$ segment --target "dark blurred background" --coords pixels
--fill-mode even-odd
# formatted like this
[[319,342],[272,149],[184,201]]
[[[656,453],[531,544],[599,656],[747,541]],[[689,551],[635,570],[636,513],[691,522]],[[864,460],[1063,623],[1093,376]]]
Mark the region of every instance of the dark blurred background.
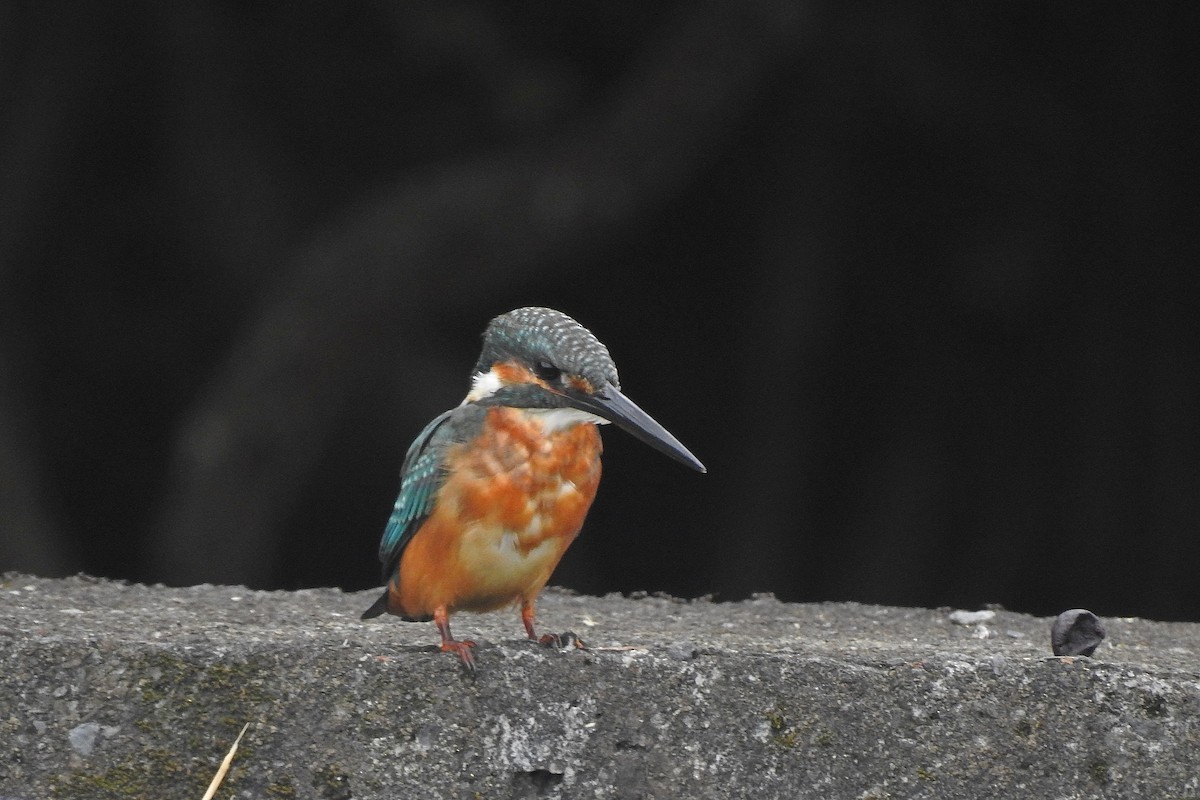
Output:
[[611,347],[627,391],[709,465],[707,477],[689,472],[616,430],[606,430],[606,472],[596,506],[553,581],[589,593],[642,590],[733,598],[770,590],[787,599],[972,607],[989,602],[1044,615],[1079,605],[1103,614],[1200,620],[1200,455],[1197,311],[1193,5],[795,3],[761,0],[695,3],[289,2],[8,2],[0,4],[0,568],[181,584],[208,581],[267,588],[376,585],[376,549],[406,446],[430,417],[462,399],[487,319],[519,305],[549,305],[573,315]]

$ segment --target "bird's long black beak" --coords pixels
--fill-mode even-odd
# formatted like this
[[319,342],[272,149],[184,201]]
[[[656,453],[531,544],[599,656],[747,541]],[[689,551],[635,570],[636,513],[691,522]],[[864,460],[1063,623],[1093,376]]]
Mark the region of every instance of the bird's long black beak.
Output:
[[702,473],[706,472],[704,465],[676,438],[611,384],[606,384],[593,394],[573,391],[566,395],[571,406],[594,414],[612,422],[644,443],[664,454]]

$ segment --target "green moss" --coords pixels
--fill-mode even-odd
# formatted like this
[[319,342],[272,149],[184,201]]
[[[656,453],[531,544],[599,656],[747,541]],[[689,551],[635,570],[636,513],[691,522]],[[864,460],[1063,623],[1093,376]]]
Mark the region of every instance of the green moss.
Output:
[[162,692],[150,687],[143,687],[141,691],[141,698],[144,703],[151,704],[164,700],[165,696]]
[[774,743],[784,748],[791,749],[795,747],[798,735],[796,731],[790,730],[773,738]]
[[1106,785],[1111,781],[1110,769],[1109,765],[1104,760],[1096,759],[1089,764],[1088,773],[1093,780],[1102,785]]
[[328,765],[313,771],[313,786],[320,792],[320,796],[326,800],[351,800],[352,794],[348,775],[339,767],[334,765]]
[[266,692],[261,676],[264,671],[264,667],[248,662],[232,663],[218,662],[208,666],[203,673],[200,687],[202,691],[219,693],[227,699],[241,704],[258,705],[269,702],[274,698]]
[[936,775],[933,771],[923,767],[918,767],[916,770],[917,777],[922,780],[928,781],[932,781],[936,780]]
[[771,741],[778,746],[790,749],[796,747],[799,732],[790,726],[780,710],[776,709],[765,715],[772,732]]
[[51,780],[53,796],[67,800],[118,800],[162,796],[164,786],[182,790],[197,796],[202,795],[212,776],[205,778],[186,768],[167,749],[149,748],[140,753],[135,763],[123,762],[101,772],[78,771],[64,776],[56,776]]
[[1043,726],[1041,720],[1035,720],[1021,719],[1014,727],[1014,733],[1023,738],[1033,739]]
[[[131,697],[133,717],[129,729],[143,746],[117,764],[108,764],[103,771],[78,770],[61,775],[54,783],[54,797],[105,800],[122,798],[201,797],[245,721],[272,718],[273,706],[281,701],[265,689],[265,677],[273,667],[258,660],[206,663],[189,660],[165,651],[143,655],[134,665]],[[253,732],[248,732],[222,785],[219,797],[232,797],[248,773],[244,765],[254,763],[255,744]],[[288,784],[275,783],[276,797],[296,796],[286,794]]]
[[154,702],[167,698],[174,698],[193,703],[200,694],[217,693],[234,700],[252,703],[262,703],[273,699],[265,692],[261,676],[269,666],[252,661],[238,662],[216,662],[206,665],[193,662],[164,651],[145,655],[136,666],[141,676],[138,685],[143,699]]
[[267,798],[277,798],[280,800],[290,800],[297,797],[297,792],[294,786],[290,780],[284,779],[285,780],[269,783],[265,790]]
[[161,730],[161,726],[158,722],[144,718],[134,720],[134,727],[143,733],[150,734],[158,734]]

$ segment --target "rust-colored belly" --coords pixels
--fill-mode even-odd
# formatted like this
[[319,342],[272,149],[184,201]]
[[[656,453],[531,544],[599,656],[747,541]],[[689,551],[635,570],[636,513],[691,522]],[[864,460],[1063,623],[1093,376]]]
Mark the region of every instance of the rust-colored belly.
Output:
[[435,609],[484,611],[535,599],[581,527],[599,484],[601,441],[595,425],[583,423],[546,434],[536,416],[514,408],[490,408],[483,432],[470,443],[452,448],[447,454],[449,473],[432,513],[405,550],[389,590],[391,607],[409,616],[427,616]]

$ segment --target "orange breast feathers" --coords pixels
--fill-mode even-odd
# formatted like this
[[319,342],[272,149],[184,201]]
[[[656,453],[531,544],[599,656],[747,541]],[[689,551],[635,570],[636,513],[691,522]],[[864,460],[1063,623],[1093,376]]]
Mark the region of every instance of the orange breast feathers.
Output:
[[599,484],[601,441],[595,425],[584,423],[546,433],[536,414],[505,407],[492,407],[479,436],[465,444],[453,446],[447,451],[448,475],[431,514],[404,551],[391,591],[391,604],[412,616],[430,615],[434,609],[485,611],[535,599],[581,527]]

